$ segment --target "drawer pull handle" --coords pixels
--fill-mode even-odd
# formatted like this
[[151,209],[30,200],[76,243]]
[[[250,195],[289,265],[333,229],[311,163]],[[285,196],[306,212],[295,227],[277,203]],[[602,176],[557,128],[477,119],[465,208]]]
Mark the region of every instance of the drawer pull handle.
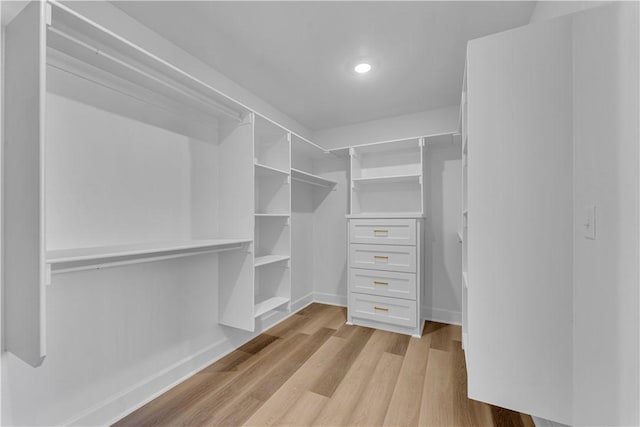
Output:
[[388,282],[376,281],[372,282],[376,285],[383,285],[387,286],[388,284]]
[[373,229],[374,233],[384,233],[388,234],[388,230],[384,229]]
[[375,254],[374,259],[379,259],[388,260],[389,257],[388,256],[384,256],[376,255]]
[[388,308],[384,308],[376,306],[374,306],[374,309],[380,311],[388,312],[389,310]]

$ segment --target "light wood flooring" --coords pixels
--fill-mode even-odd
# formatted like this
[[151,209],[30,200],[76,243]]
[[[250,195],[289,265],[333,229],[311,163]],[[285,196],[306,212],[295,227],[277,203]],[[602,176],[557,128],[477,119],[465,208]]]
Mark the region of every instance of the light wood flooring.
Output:
[[459,326],[428,322],[421,339],[362,327],[345,325],[346,309],[327,305],[312,304],[116,423],[116,426],[254,426],[271,425],[312,426],[473,426],[534,427],[529,416],[470,400],[466,394],[466,371]]

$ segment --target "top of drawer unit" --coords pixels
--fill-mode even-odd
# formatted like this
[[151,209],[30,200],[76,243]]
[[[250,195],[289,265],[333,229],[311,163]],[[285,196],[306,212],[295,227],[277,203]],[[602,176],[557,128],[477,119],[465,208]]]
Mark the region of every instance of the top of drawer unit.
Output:
[[349,219],[349,234],[351,243],[378,244],[411,245],[416,245],[416,219]]

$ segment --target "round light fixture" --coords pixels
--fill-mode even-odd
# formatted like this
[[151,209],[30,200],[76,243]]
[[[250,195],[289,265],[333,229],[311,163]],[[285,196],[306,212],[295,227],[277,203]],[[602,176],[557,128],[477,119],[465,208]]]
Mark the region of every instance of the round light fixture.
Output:
[[354,71],[360,74],[362,74],[366,73],[370,71],[372,67],[371,66],[369,63],[359,63],[354,67]]

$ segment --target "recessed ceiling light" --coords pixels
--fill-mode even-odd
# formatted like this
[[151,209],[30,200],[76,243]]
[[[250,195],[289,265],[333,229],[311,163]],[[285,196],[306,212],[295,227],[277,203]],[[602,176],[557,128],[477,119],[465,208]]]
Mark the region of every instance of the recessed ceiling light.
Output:
[[372,67],[371,66],[369,63],[358,63],[354,68],[355,72],[362,74],[366,73],[370,71]]

